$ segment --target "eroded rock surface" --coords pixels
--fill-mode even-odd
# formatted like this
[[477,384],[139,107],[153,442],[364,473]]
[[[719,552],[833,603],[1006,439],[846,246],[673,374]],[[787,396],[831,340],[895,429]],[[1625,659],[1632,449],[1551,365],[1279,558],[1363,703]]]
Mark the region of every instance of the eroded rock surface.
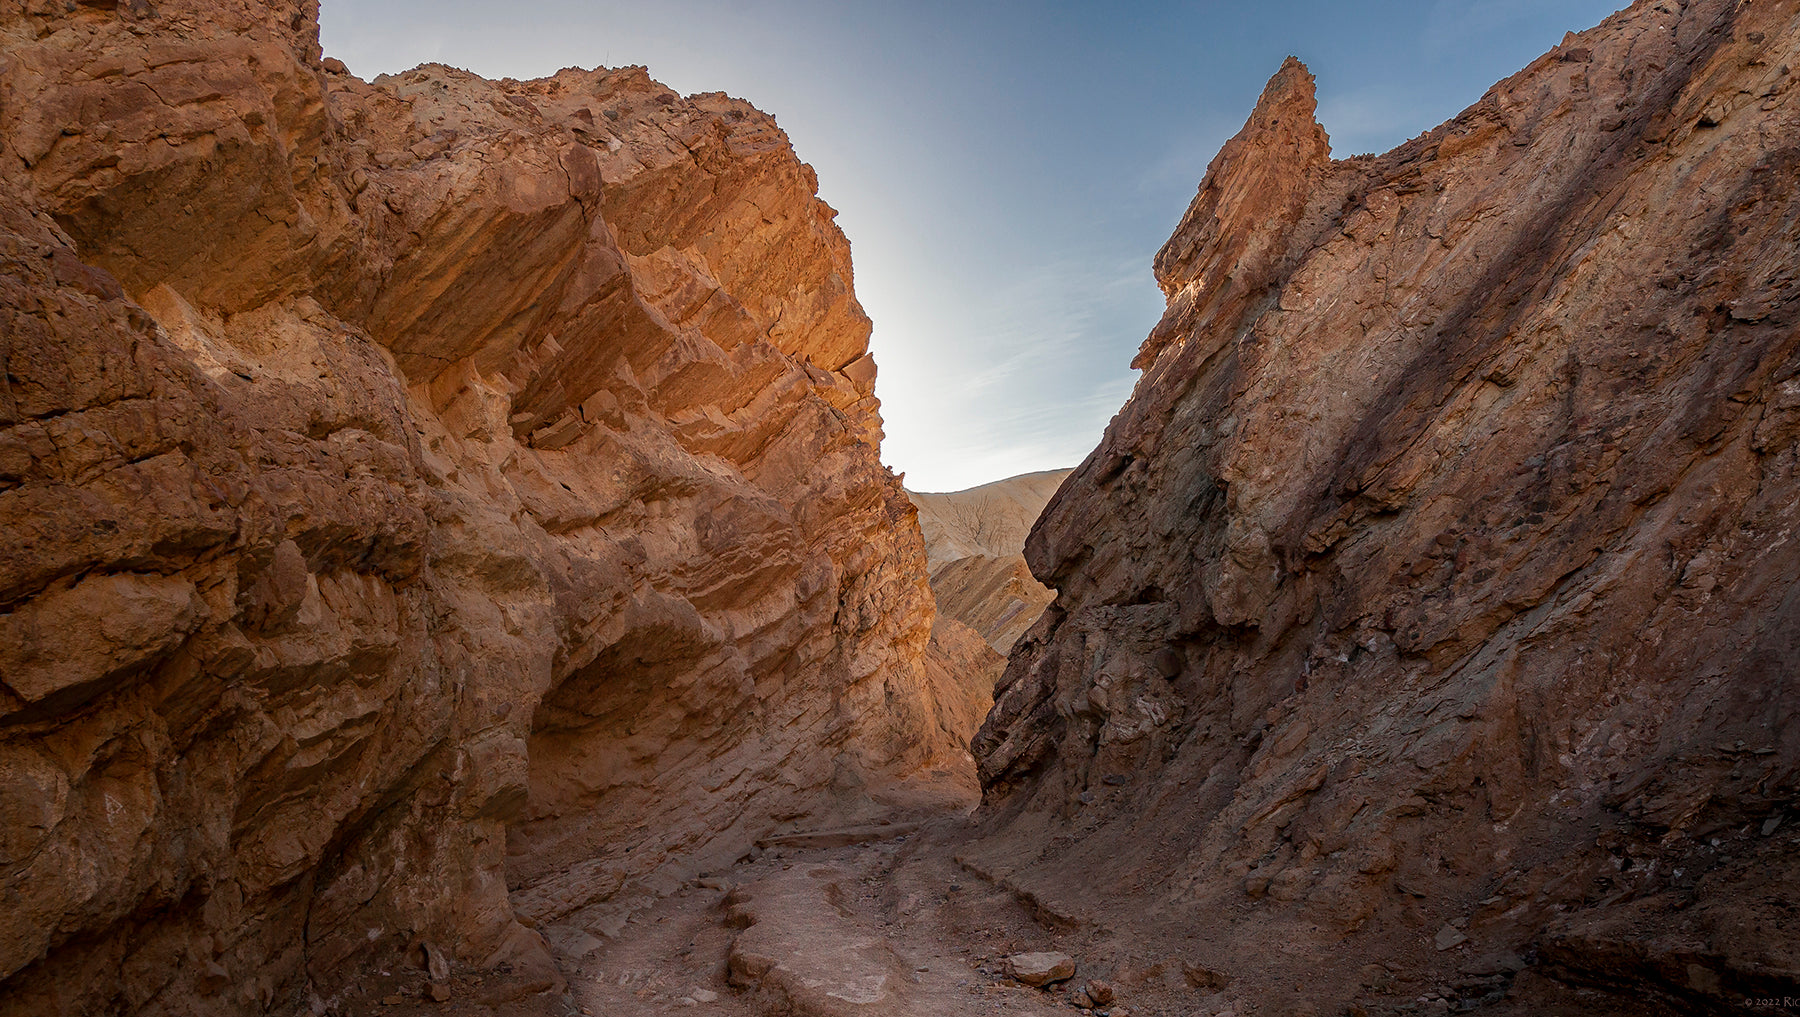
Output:
[[1180,956],[1211,1009],[1331,1013],[1483,1005],[1495,1012],[1739,1012],[1747,999],[1800,997],[1800,839],[1788,818],[1800,773],[1800,448],[1800,90],[1800,18],[1791,4],[1645,0],[1547,54],[1452,121],[1383,156],[1332,161],[1304,67],[1283,66],[1241,134],[1222,150],[1155,269],[1170,306],[1136,359],[1145,374],[1101,445],[1053,499],[1026,546],[1032,570],[1060,594],[1015,652],[977,750],[989,799],[985,836],[968,858],[1064,912],[1125,929]]
[[727,863],[771,828],[855,818],[896,779],[972,769],[964,746],[986,702],[956,687],[953,647],[925,661],[933,614],[912,506],[876,456],[881,424],[846,242],[772,119],[725,95],[677,96],[634,67],[494,83],[439,65],[365,83],[319,53],[314,4],[186,0],[82,4],[29,2],[0,9],[0,685],[0,1014],[229,1014],[355,1008],[394,964],[510,969],[517,989],[556,981],[534,923],[606,934],[630,908],[702,867]]

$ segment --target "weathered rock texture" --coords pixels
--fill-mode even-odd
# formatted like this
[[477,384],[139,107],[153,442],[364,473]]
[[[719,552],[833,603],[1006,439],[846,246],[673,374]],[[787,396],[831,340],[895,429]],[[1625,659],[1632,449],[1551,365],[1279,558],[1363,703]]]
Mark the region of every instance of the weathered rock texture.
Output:
[[0,858],[0,1014],[233,1014],[331,1006],[360,973],[426,955],[552,977],[539,938],[514,917],[606,930],[619,909],[699,867],[726,863],[775,825],[855,813],[883,783],[933,768],[970,767],[965,741],[981,706],[923,662],[933,614],[912,506],[876,456],[881,425],[846,243],[783,134],[767,116],[723,94],[680,98],[633,67],[496,83],[436,65],[365,84],[319,54],[314,4],[197,0],[73,4],[12,1],[0,8]]
[[939,614],[971,626],[1000,654],[1006,654],[1052,600],[1055,592],[1034,580],[1022,554],[1030,528],[1070,470],[1052,470],[1018,476],[958,492],[942,493],[907,492],[917,508],[931,572],[931,585]]
[[1800,827],[1789,817],[1800,767],[1800,257],[1800,17],[1791,3],[1643,0],[1501,83],[1461,116],[1383,156],[1332,161],[1304,67],[1283,66],[1240,135],[1223,149],[1155,267],[1170,306],[1136,358],[1144,373],[1131,400],[1034,529],[1025,553],[1059,598],[1016,650],[977,751],[989,797],[988,837],[969,856],[1054,908],[1168,936],[1190,962],[1189,982],[1268,1011],[1391,1006],[1429,991],[1455,1001],[1509,999],[1494,1012],[1740,1012],[1746,998],[1800,997]]

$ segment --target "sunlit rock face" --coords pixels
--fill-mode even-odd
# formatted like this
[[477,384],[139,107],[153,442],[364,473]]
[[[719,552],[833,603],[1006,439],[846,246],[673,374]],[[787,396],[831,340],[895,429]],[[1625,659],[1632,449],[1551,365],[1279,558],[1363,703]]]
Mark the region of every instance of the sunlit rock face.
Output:
[[987,839],[969,857],[1046,902],[1169,934],[1199,971],[1221,973],[1262,1011],[1449,994],[1455,1004],[1512,988],[1515,1012],[1568,1012],[1570,985],[1604,988],[1580,1012],[1734,1009],[1744,997],[1800,996],[1800,929],[1788,905],[1800,891],[1800,847],[1789,816],[1800,758],[1800,450],[1800,90],[1800,20],[1791,4],[1645,1],[1553,50],[1446,124],[1385,155],[1332,161],[1307,70],[1292,61],[1275,76],[1245,128],[1219,155],[1155,269],[1170,306],[1136,358],[1144,376],[1101,444],[1054,497],[1025,549],[1033,572],[1060,593],[1016,650],[976,750],[987,791]]
[[914,510],[876,456],[881,426],[846,241],[772,119],[725,95],[677,96],[634,67],[494,83],[438,65],[364,83],[318,52],[315,4],[183,0],[82,4],[29,0],[0,15],[0,753],[0,1014],[219,1014],[330,1008],[360,973],[435,948],[451,960],[554,980],[539,935],[514,918],[599,927],[695,869],[728,863],[770,827],[858,811],[883,784],[929,768],[970,769],[965,743],[984,706],[924,659],[933,616]]

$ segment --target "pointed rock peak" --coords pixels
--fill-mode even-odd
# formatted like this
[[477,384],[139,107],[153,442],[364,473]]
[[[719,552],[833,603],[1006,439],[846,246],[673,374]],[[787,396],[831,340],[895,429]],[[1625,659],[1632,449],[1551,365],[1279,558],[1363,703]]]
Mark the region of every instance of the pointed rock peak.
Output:
[[1295,126],[1316,127],[1317,100],[1315,79],[1304,63],[1295,57],[1288,56],[1278,71],[1272,76],[1262,93],[1246,127],[1245,134],[1280,126]]
[[[1317,171],[1331,162],[1329,138],[1317,122],[1314,78],[1301,61],[1290,56],[1269,82],[1244,128],[1219,151],[1176,232],[1156,257],[1154,268],[1158,283],[1169,300],[1191,284],[1216,297],[1227,279],[1254,290],[1266,283],[1261,275],[1281,259],[1286,232],[1301,217]],[[1132,365],[1145,366],[1167,345],[1168,338],[1152,332]]]

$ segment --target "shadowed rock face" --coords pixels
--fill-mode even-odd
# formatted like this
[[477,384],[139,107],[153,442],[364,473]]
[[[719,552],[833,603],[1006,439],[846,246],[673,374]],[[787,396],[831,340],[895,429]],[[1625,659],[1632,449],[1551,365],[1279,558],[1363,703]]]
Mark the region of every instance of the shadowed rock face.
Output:
[[884,784],[933,767],[970,774],[965,746],[986,694],[952,687],[954,646],[923,663],[933,618],[915,512],[876,456],[881,425],[846,243],[807,168],[769,117],[723,94],[680,98],[633,67],[496,83],[438,65],[364,83],[318,53],[315,5],[196,0],[69,5],[31,1],[0,12],[0,760],[0,1014],[277,1012],[332,1003],[359,975],[429,943],[457,964],[501,965],[548,982],[541,939],[513,917],[598,929],[695,868],[727,863],[782,821],[853,818]]
[[1683,1010],[1736,1008],[1743,997],[1800,996],[1800,930],[1788,904],[1800,890],[1800,847],[1787,810],[1800,772],[1800,450],[1800,89],[1800,23],[1791,4],[1641,3],[1553,50],[1452,121],[1383,156],[1331,161],[1306,70],[1292,61],[1275,76],[1243,132],[1223,149],[1155,267],[1170,307],[1136,359],[1144,373],[1131,400],[1035,526],[1025,554],[1058,599],[1016,649],[976,748],[987,793],[987,837],[969,857],[1058,908],[1176,937],[1197,969],[1223,973],[1257,1008],[1404,999],[1443,985],[1476,999],[1534,961],[1512,988],[1518,1013],[1580,985],[1622,994],[1586,1012],[1636,1012],[1658,997]]

